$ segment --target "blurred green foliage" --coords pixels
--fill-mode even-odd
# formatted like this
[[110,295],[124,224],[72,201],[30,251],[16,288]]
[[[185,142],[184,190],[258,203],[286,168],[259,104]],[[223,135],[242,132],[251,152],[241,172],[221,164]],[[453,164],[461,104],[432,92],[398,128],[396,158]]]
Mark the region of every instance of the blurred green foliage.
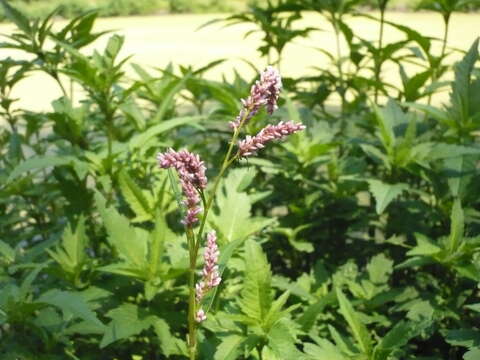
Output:
[[[71,18],[89,10],[98,9],[100,16],[114,16],[147,15],[166,13],[212,13],[244,11],[251,5],[265,5],[268,0],[232,0],[228,1],[216,0],[103,0],[11,0],[10,3],[31,18],[45,17],[55,9],[58,8],[57,16],[65,18]],[[411,10],[416,8],[421,2],[421,0],[391,0],[390,7],[402,10]],[[376,5],[376,0],[364,0],[364,6],[374,8]],[[0,8],[0,21],[6,20],[3,10]]]
[[[348,46],[331,51],[321,48],[319,55],[328,57],[329,65],[312,69],[304,78],[286,78],[279,108],[273,118],[261,111],[247,127],[251,135],[270,123],[288,119],[306,124],[306,130],[260,151],[258,155],[238,162],[222,183],[206,227],[217,230],[222,283],[208,301],[208,318],[199,330],[199,360],[233,360],[478,360],[480,352],[480,166],[480,59],[478,38],[468,49],[453,49],[448,45],[449,23],[456,12],[476,4],[476,0],[440,0],[423,3],[444,20],[444,32],[432,38],[383,17],[391,2],[376,0],[379,17],[363,11],[358,0],[274,0],[218,20],[227,25],[249,22],[262,35],[258,50],[263,59],[280,67],[289,54],[286,44],[321,28],[299,30],[293,25],[308,11],[328,21],[333,39]],[[205,162],[209,180],[219,172],[218,164],[232,134],[227,124],[236,117],[253,81],[234,71],[232,80],[209,81],[204,74],[224,61],[219,60],[199,68],[177,65],[150,69],[131,63],[135,75],[127,75],[128,59],[120,56],[124,38],[117,35],[93,31],[98,12],[87,12],[54,28],[52,16],[31,20],[4,0],[0,1],[7,17],[17,26],[0,45],[29,55],[30,62],[11,57],[0,59],[0,239],[0,358],[7,360],[106,359],[137,360],[186,359],[188,253],[176,198],[167,172],[157,168],[156,153],[170,147],[197,152]],[[20,107],[11,90],[34,72],[49,76],[63,93],[43,112]],[[380,29],[374,42],[344,20],[354,14],[368,18]],[[394,27],[403,35],[396,42],[386,43],[381,28]],[[88,52],[83,49],[102,36],[109,36],[104,46]],[[385,80],[385,71],[398,71],[399,84]],[[445,90],[450,96],[446,104],[434,105],[436,97]],[[447,59],[455,54],[459,60],[452,66]],[[76,86],[86,96],[77,99]]]

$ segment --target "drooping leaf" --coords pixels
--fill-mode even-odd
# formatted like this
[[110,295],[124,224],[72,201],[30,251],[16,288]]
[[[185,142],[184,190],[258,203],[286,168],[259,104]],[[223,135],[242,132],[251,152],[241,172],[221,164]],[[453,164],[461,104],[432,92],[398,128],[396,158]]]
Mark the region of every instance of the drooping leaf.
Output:
[[189,116],[183,117],[175,118],[163,121],[158,124],[151,127],[144,132],[135,136],[130,140],[129,145],[130,150],[134,151],[134,150],[142,148],[145,144],[153,138],[159,135],[177,127],[194,123],[199,122],[205,118],[204,116]]
[[104,326],[97,317],[95,313],[91,310],[89,304],[78,294],[73,292],[57,290],[58,289],[53,289],[41,295],[37,302],[52,305],[60,309],[64,313],[64,317],[68,319],[72,317],[76,317],[92,323],[100,327]]
[[16,179],[25,172],[33,170],[40,170],[51,167],[68,165],[72,165],[78,160],[71,156],[55,156],[51,155],[53,156],[33,157],[28,159],[22,162],[13,169],[8,178],[6,182],[11,182]]

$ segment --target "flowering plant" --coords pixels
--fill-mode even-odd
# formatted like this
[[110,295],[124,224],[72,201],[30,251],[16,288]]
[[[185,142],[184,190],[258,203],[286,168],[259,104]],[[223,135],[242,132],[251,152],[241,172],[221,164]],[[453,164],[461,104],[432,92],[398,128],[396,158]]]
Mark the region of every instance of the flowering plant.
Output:
[[[182,204],[186,209],[186,214],[182,221],[185,227],[190,257],[189,300],[188,323],[189,331],[188,342],[190,359],[195,359],[197,346],[196,339],[196,330],[197,324],[205,320],[207,315],[202,307],[202,300],[207,292],[219,285],[221,280],[218,270],[218,261],[219,253],[215,230],[207,233],[207,241],[204,252],[204,264],[201,280],[195,284],[195,277],[199,248],[202,241],[208,213],[212,206],[219,183],[228,168],[236,161],[253,155],[268,143],[274,140],[280,140],[291,134],[305,129],[304,125],[292,121],[281,122],[276,125],[269,124],[254,136],[248,135],[242,140],[237,141],[245,125],[264,107],[270,115],[278,108],[277,103],[282,86],[281,77],[276,69],[270,66],[260,74],[260,78],[251,88],[249,97],[241,100],[242,107],[236,119],[229,124],[234,132],[219,172],[208,194],[206,194],[207,180],[205,174],[206,168],[199,155],[191,153],[186,150],[176,151],[172,149],[158,154],[157,158],[159,166],[164,169],[174,168],[178,175],[184,198]],[[199,222],[199,228],[195,234],[194,228]],[[203,207],[203,214],[200,202]]]

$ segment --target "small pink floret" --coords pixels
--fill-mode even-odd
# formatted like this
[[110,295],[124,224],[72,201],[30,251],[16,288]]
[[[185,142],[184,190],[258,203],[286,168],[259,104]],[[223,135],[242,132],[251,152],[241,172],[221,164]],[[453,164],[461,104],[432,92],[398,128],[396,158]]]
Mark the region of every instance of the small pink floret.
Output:
[[199,309],[196,314],[195,319],[198,323],[199,323],[206,320],[207,318],[207,317],[203,309]]

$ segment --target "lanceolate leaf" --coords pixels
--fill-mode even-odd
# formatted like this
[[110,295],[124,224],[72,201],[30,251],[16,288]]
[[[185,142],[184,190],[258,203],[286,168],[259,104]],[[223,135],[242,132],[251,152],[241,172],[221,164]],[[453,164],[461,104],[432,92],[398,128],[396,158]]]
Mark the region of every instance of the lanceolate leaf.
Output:
[[74,165],[78,160],[71,156],[45,156],[43,157],[33,157],[26,160],[18,165],[10,174],[8,178],[7,182],[10,182],[16,179],[25,172],[33,170],[39,170],[51,167],[67,165]]
[[148,193],[144,193],[140,188],[126,172],[122,171],[119,176],[119,182],[120,188],[125,199],[137,216],[135,220],[137,222],[141,222],[151,220],[153,216],[153,199]]
[[339,303],[341,313],[347,322],[352,333],[357,343],[363,354],[368,355],[371,353],[372,347],[370,335],[367,329],[364,324],[360,321],[359,317],[348,300],[342,292],[341,288],[336,288],[337,296]]
[[478,52],[479,40],[477,39],[472,45],[465,57],[455,66],[455,79],[452,85],[451,101],[452,105],[450,109],[450,113],[456,122],[458,127],[464,126],[468,121],[470,117],[470,105],[469,101],[470,89],[470,78],[475,64],[478,59],[479,54]]
[[457,199],[454,203],[452,208],[451,217],[451,226],[449,242],[450,246],[450,251],[455,252],[457,249],[463,238],[464,232],[464,217],[463,210],[461,206],[460,200]]
[[168,131],[177,127],[198,122],[205,118],[204,116],[188,116],[186,117],[182,117],[165,120],[156,125],[153,126],[144,132],[132,138],[129,143],[129,147],[132,151],[138,149],[142,148],[148,141],[157,136]]
[[225,337],[220,338],[221,342],[217,348],[215,353],[214,360],[236,360],[241,355],[243,350],[241,346],[245,339],[244,335],[237,334],[233,334]]
[[421,331],[425,329],[431,322],[425,321],[420,323],[401,321],[392,328],[381,340],[377,345],[374,350],[373,356],[373,360],[386,360],[393,351],[397,349],[401,348],[407,344],[409,340],[419,335]]
[[129,225],[129,220],[125,217],[121,215],[112,207],[106,207],[106,201],[101,194],[97,192],[95,195],[95,200],[99,211],[101,215],[108,234],[108,240],[118,251],[121,257],[140,270],[146,267],[147,244],[148,232],[142,229],[133,227]]
[[52,305],[61,309],[67,319],[72,317],[77,317],[100,326],[104,326],[98,319],[95,313],[90,308],[87,302],[78,294],[71,292],[58,290],[54,289],[42,295],[38,300],[38,302]]

